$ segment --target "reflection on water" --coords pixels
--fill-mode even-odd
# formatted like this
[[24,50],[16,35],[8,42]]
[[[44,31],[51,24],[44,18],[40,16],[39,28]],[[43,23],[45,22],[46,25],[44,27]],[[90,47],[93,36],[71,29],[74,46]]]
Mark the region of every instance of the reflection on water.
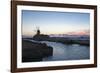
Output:
[[85,46],[76,44],[70,45],[66,45],[61,43],[51,42],[46,41],[42,41],[41,43],[45,43],[49,46],[53,47],[53,56],[48,56],[50,57],[43,58],[43,61],[50,61],[63,60],[78,60],[85,59],[89,59],[90,55],[90,51],[89,46]]

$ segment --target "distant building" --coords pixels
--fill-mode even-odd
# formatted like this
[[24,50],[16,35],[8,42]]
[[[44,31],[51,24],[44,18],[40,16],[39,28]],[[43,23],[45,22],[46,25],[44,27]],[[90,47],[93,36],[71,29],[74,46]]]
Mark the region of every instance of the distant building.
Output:
[[40,29],[38,28],[36,33],[37,34],[33,36],[33,40],[43,41],[44,40],[48,40],[50,38],[49,35],[47,35],[41,34]]
[[41,30],[37,29],[37,35],[40,35],[40,31]]

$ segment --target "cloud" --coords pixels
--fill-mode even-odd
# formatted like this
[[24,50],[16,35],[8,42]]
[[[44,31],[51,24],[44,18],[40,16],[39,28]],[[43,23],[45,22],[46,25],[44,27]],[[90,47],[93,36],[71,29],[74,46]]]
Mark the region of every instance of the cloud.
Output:
[[77,31],[69,32],[66,34],[71,35],[89,35],[90,33],[90,31],[88,30],[81,30]]

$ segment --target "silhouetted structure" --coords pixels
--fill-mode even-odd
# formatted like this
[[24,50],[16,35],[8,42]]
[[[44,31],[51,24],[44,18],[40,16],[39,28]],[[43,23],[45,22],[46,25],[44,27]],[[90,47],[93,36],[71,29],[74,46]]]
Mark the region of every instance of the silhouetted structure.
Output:
[[40,31],[38,27],[37,31],[37,35],[40,35]]
[[48,40],[49,39],[49,35],[47,35],[41,34],[40,29],[38,27],[37,32],[35,36],[33,36],[33,40],[43,41],[44,40]]

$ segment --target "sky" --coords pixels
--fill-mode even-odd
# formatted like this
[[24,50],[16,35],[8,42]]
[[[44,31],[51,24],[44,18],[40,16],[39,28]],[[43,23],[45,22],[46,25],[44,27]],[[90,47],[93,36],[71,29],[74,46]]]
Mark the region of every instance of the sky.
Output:
[[43,11],[27,10],[22,10],[22,35],[27,36],[32,36],[36,34],[37,26],[40,30],[42,35],[43,34],[49,34],[47,35],[54,34],[61,34],[76,35],[89,35],[90,25],[90,14],[88,13],[71,12],[64,12],[48,11]]

